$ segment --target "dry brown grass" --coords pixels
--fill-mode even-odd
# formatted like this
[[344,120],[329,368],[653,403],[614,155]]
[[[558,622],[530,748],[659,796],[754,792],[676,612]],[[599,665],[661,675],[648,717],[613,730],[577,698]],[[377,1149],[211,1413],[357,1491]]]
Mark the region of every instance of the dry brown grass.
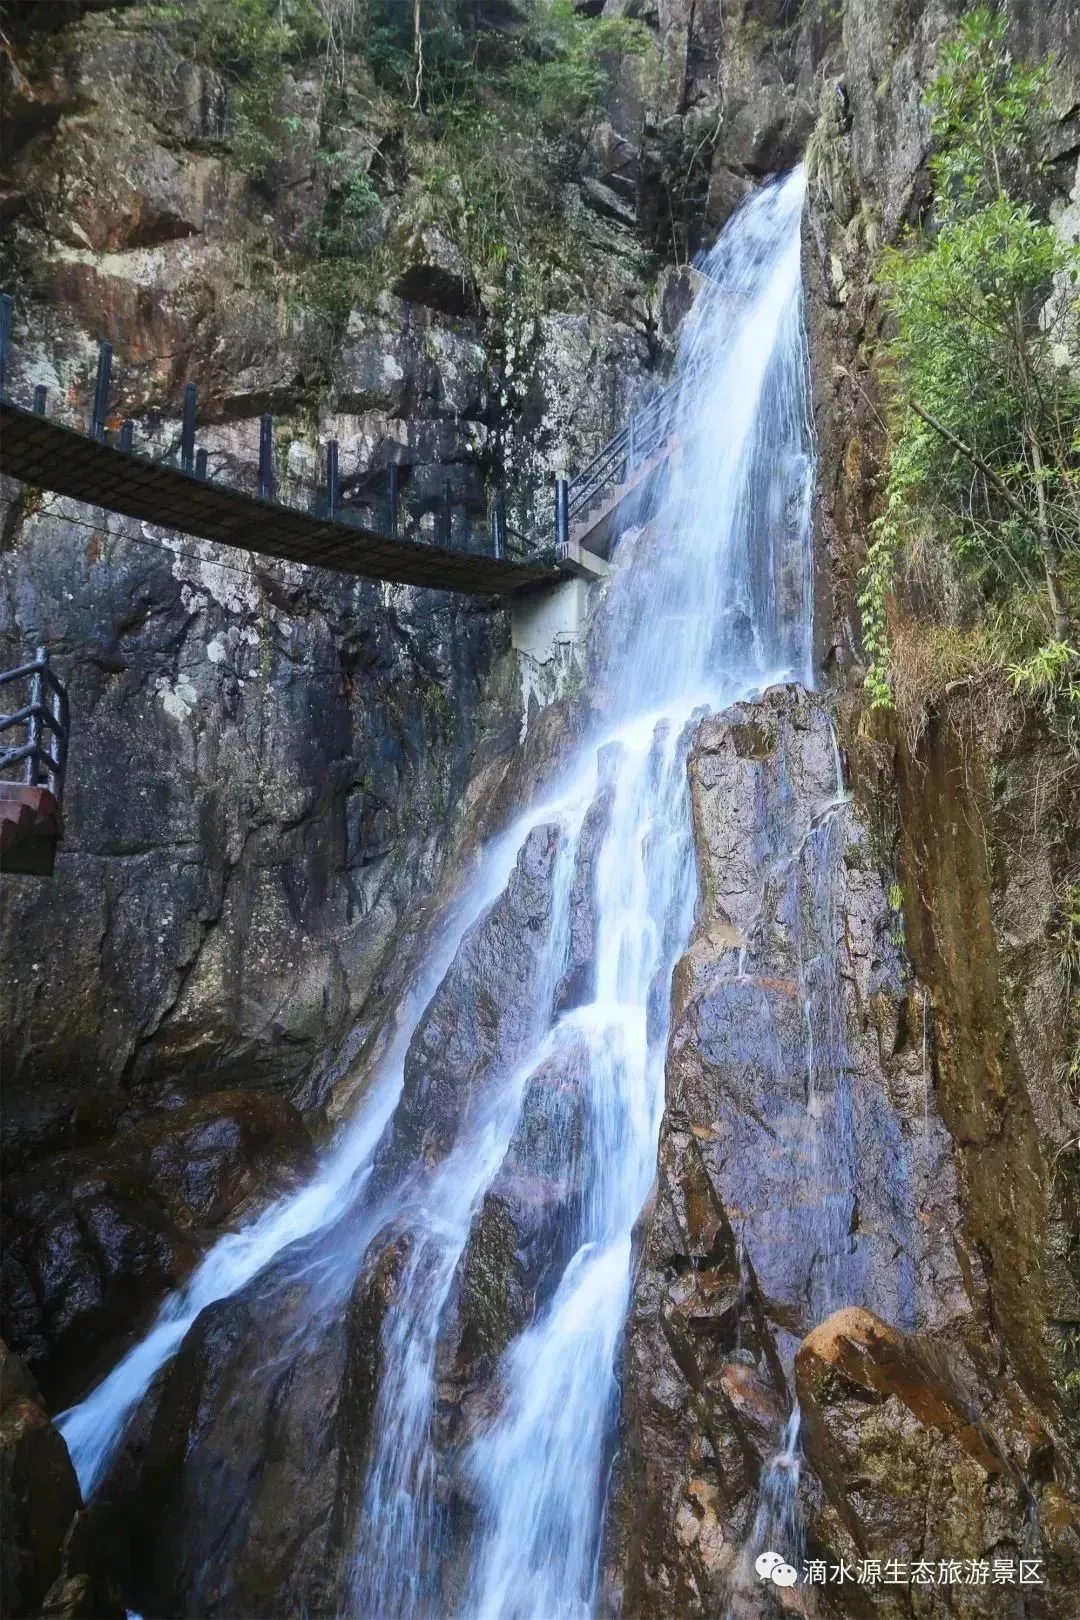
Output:
[[1012,693],[1005,670],[1023,654],[1023,639],[1013,627],[1006,628],[999,624],[979,624],[968,629],[931,625],[912,619],[901,619],[891,627],[893,691],[896,713],[913,750],[935,706],[966,688],[965,695],[995,707],[1008,705]]

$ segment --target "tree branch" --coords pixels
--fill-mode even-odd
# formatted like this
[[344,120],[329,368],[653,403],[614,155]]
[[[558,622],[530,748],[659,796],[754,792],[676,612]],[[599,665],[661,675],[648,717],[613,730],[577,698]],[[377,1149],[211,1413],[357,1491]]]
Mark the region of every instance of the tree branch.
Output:
[[915,414],[934,430],[953,448],[963,455],[981,472],[988,482],[1013,510],[1027,521],[1031,522],[1031,515],[1024,505],[985,461],[969,446],[916,401],[911,399],[910,405]]

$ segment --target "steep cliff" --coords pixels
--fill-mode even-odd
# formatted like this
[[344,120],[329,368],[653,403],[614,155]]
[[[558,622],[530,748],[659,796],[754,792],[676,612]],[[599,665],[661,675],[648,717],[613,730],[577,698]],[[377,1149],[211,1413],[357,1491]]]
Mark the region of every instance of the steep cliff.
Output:
[[[696,938],[677,975],[656,1203],[644,1215],[624,1374],[624,1425],[609,1530],[610,1601],[621,1614],[706,1614],[734,1593],[735,1613],[771,1612],[786,1599],[755,1575],[751,1553],[791,1540],[794,1450],[786,1449],[781,1424],[793,1397],[801,1404],[805,1554],[828,1566],[893,1557],[907,1568],[964,1557],[1016,1583],[1020,1554],[1042,1558],[1043,1585],[1023,1598],[1034,1613],[1071,1613],[1076,1588],[1077,1028],[1067,918],[1078,861],[1076,744],[1060,714],[1019,697],[1001,669],[942,677],[904,670],[896,709],[885,715],[868,710],[856,599],[887,457],[886,312],[876,279],[880,252],[919,220],[930,196],[927,91],[956,13],[947,7],[845,6],[842,37],[828,63],[810,149],[805,261],[818,461],[818,642],[821,667],[834,692],[853,802],[832,813],[845,844],[824,942],[783,931],[776,879],[747,865],[755,828],[772,815],[772,789],[738,787],[746,773],[768,776],[777,750],[807,792],[807,742],[762,719],[704,730],[691,763],[702,898]],[[790,1162],[790,1130],[776,1124],[791,1085],[814,1114],[792,1027],[807,999],[801,963],[837,950],[841,963],[827,1053],[838,1050],[854,1157],[846,1168],[825,1160],[852,1203],[840,1224],[843,1265],[865,1266],[858,1294],[875,1311],[829,1313],[817,1281],[790,1256],[828,1253],[828,1234],[806,1233],[805,1161]],[[1069,231],[1079,64],[1072,13],[1052,6],[1010,12],[1010,47],[1032,61],[1053,53],[1056,123],[1040,204]],[[825,1612],[908,1612],[909,1593],[836,1587],[834,1575],[806,1599]],[[746,893],[767,895],[761,916],[776,919],[767,978],[743,977]],[[928,1588],[917,1612],[1008,1613],[1016,1593],[946,1595]],[[918,636],[920,616],[948,625],[949,600],[897,590],[896,633]],[[818,783],[793,841],[799,867],[812,860]]]
[[[554,133],[540,194],[516,171],[520,240],[504,256],[503,171],[471,174],[477,147],[422,108],[380,76],[403,41],[396,13],[378,53],[293,43],[265,85],[209,58],[167,7],[47,6],[10,28],[5,99],[7,261],[17,299],[16,391],[40,383],[78,420],[98,338],[116,345],[118,406],[160,451],[175,450],[182,383],[194,377],[214,475],[252,485],[261,410],[275,412],[280,483],[299,501],[313,492],[321,439],[338,437],[350,501],[381,520],[390,461],[401,468],[405,532],[429,539],[448,478],[457,544],[485,545],[486,498],[501,483],[525,524],[557,469],[585,460],[665,367],[691,285],[681,266],[763,176],[811,151],[804,265],[817,446],[817,696],[792,687],[701,722],[687,748],[700,899],[691,945],[676,969],[656,1186],[638,1225],[603,1558],[605,1611],[626,1617],[773,1612],[788,1596],[757,1581],[749,1555],[782,1534],[798,1487],[806,1556],[837,1562],[1043,1561],[1025,1612],[1065,1618],[1080,1582],[1075,1399],[1079,1314],[1074,957],[1063,894],[1078,880],[1076,747],[1001,678],[933,689],[886,717],[867,710],[856,594],[886,455],[878,251],[918,218],[928,196],[926,94],[955,6],[664,6],[641,14],[652,54],[624,50],[572,163]],[[519,688],[503,609],[276,564],[7,487],[2,628],[11,653],[44,639],[70,687],[75,724],[65,836],[53,883],[5,880],[5,1329],[55,1407],[85,1394],[219,1233],[310,1172],[312,1140],[353,1110],[393,1029],[388,1017],[474,844],[549,779],[602,690],[548,711],[520,748]],[[141,1612],[331,1614],[349,1603],[363,1481],[387,1376],[386,1324],[425,1254],[407,1230],[349,1230],[334,1308],[314,1314],[305,1248],[201,1314],[140,1410],[93,1519],[95,1557]],[[534,1077],[498,1173],[485,1193],[429,1334],[438,1399],[433,1448],[445,1591],[457,1602],[479,1503],[461,1457],[504,1398],[502,1352],[550,1300],[579,1186],[585,1075],[571,1047]],[[502,897],[459,945],[410,1041],[402,1103],[374,1167],[375,1188],[444,1163],[491,1069],[514,1064],[539,990],[562,1012],[591,997],[596,851],[611,807],[600,784],[570,886],[570,967],[558,986],[537,985],[559,837],[534,828]],[[1073,14],[1053,4],[1009,10],[1016,52],[1059,55],[1051,210],[1067,216],[1080,68]],[[803,1592],[809,1613],[1008,1613],[1018,1596],[985,1587]],[[437,16],[482,61],[525,26],[528,7]],[[498,144],[506,111],[489,83],[479,138]],[[801,1454],[784,1436],[797,1398]],[[42,1570],[62,1570],[52,1530]]]
[[[312,1119],[325,1095],[335,1042],[407,967],[401,918],[439,884],[469,773],[514,749],[521,719],[502,605],[364,583],[210,545],[8,485],[3,553],[5,665],[44,641],[69,689],[73,728],[63,842],[53,880],[4,879],[4,1135],[12,1210],[7,1265],[8,1331],[37,1365],[51,1399],[78,1392],[118,1342],[104,1322],[130,1323],[188,1268],[210,1228],[295,1162],[296,1102]],[[199,431],[213,478],[252,487],[261,411],[274,412],[282,498],[307,503],[319,478],[318,444],[338,438],[344,498],[377,523],[385,522],[387,464],[399,466],[402,532],[429,538],[448,483],[457,545],[487,545],[487,486],[509,480],[511,509],[615,428],[658,354],[645,250],[631,223],[590,210],[572,185],[579,249],[573,276],[550,268],[518,296],[515,276],[474,260],[432,222],[431,138],[424,118],[379,78],[360,46],[331,64],[329,38],[281,40],[278,60],[227,32],[259,22],[259,6],[202,6],[193,35],[183,7],[14,8],[4,55],[5,282],[16,295],[13,395],[47,385],[50,409],[84,424],[98,339],[114,344],[113,420],[129,415],[152,453],[175,453],[184,383],[199,384]],[[272,1092],[257,1132],[206,1152],[240,1155],[244,1175],[219,1183],[209,1224],[194,1189],[104,1167],[138,1158],[140,1137],[167,1159],[194,1109],[210,1137],[235,1130],[237,1088]],[[55,1310],[85,1339],[80,1372],[53,1383]],[[539,176],[525,212],[560,206],[559,180]],[[71,1230],[62,1258],[43,1258],[42,1223]],[[363,226],[349,218],[350,185],[365,198]]]

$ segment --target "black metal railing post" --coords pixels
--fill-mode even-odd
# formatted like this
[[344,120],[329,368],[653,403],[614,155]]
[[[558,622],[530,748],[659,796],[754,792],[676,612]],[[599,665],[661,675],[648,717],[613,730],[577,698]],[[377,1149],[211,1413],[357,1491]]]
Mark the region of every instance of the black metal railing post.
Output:
[[194,469],[195,477],[201,481],[206,481],[208,474],[208,451],[204,448],[200,447],[196,452]]
[[400,473],[399,464],[395,461],[391,461],[387,468],[388,512],[388,533],[391,538],[397,538],[399,523]]
[[27,720],[27,746],[29,751],[23,769],[24,784],[32,786],[37,785],[42,732],[42,721],[41,716],[44,705],[45,683],[44,670],[48,662],[48,653],[46,647],[40,646],[35,649],[35,667],[29,681],[29,702],[30,710]]
[[96,440],[104,440],[108,414],[108,399],[110,386],[112,357],[112,344],[103,341],[99,346],[99,351],[93,405],[91,435]]
[[6,398],[7,386],[7,371],[9,350],[11,342],[13,322],[13,300],[9,293],[0,294],[0,399]]
[[568,480],[564,477],[557,477],[555,485],[555,537],[557,546],[566,546],[569,541],[569,491]]
[[33,413],[40,416],[44,416],[46,412],[47,392],[46,386],[40,384],[35,386],[32,405]]
[[189,474],[193,472],[195,449],[194,443],[197,394],[197,386],[195,382],[189,382],[185,389],[181,441],[181,470]]
[[125,419],[120,427],[119,450],[130,453],[133,448],[133,440],[134,424],[131,419]]
[[258,487],[259,497],[264,500],[271,500],[275,499],[274,466],[273,417],[269,414],[263,414],[260,419],[259,472],[259,483]]
[[332,521],[337,519],[339,500],[339,474],[338,441],[329,439],[326,444],[325,481],[326,485],[326,517]]
[[492,499],[490,514],[490,520],[492,555],[497,560],[502,558],[504,549],[502,504],[501,506],[502,490],[496,490]]
[[441,507],[441,539],[444,546],[449,548],[451,544],[452,530],[451,486],[449,478],[444,478],[442,486]]

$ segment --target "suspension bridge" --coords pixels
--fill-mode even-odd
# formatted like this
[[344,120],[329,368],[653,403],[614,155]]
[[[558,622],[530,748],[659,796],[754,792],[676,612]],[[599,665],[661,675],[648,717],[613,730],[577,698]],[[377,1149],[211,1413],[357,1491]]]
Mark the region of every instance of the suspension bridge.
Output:
[[[26,486],[164,529],[275,558],[374,580],[521,602],[522,650],[563,634],[560,617],[544,600],[572,579],[579,594],[568,611],[576,624],[582,617],[580,592],[606,572],[606,558],[623,513],[664,464],[674,445],[674,392],[662,391],[628,421],[573,479],[557,478],[547,513],[535,515],[530,537],[509,528],[501,491],[491,501],[487,549],[454,547],[449,478],[444,480],[434,542],[399,536],[399,467],[388,464],[385,532],[361,524],[342,502],[337,443],[329,439],[321,450],[322,486],[306,508],[278,499],[272,416],[261,416],[257,492],[233,488],[209,476],[207,450],[196,445],[197,391],[194,382],[185,387],[179,452],[154,456],[136,444],[133,420],[111,428],[112,347],[102,342],[86,432],[50,416],[46,388],[36,385],[28,403],[10,397],[13,300],[0,296],[0,472]],[[0,869],[48,873],[59,827],[67,721],[66,696],[41,647],[30,661],[0,677],[0,686],[29,682],[27,701],[0,719],[0,731],[17,730],[24,740],[0,751]]]

